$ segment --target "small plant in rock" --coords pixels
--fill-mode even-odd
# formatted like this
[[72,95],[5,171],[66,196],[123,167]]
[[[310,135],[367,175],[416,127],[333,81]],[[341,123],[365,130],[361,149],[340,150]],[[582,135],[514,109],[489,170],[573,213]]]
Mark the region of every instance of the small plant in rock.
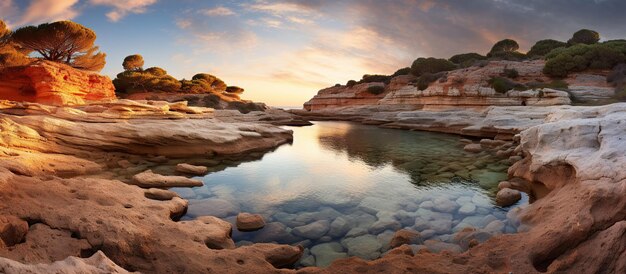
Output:
[[370,86],[365,90],[369,93],[374,95],[378,95],[384,93],[385,90],[384,86],[376,85],[372,85],[374,86]]
[[491,87],[492,88],[498,93],[504,94],[505,93],[510,90],[514,89],[516,85],[516,83],[507,78],[501,77],[492,77],[488,82]]
[[512,69],[505,68],[503,71],[503,73],[501,75],[508,78],[515,79],[518,77],[519,77],[519,72],[515,69],[514,68]]

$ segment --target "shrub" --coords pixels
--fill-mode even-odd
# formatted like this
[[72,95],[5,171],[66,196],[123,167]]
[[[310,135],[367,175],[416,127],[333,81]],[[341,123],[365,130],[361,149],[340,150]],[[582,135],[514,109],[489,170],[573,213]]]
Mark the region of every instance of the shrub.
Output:
[[378,95],[384,93],[385,90],[384,86],[376,85],[371,85],[373,86],[369,86],[366,91],[371,94],[376,95]]
[[157,76],[151,74],[145,71],[132,71],[128,70],[118,74],[116,78],[112,81],[116,88],[116,93],[148,92],[149,91],[178,92],[181,88],[181,82],[169,75]]
[[518,71],[515,69],[511,69],[505,68],[503,71],[502,76],[513,79],[517,78],[519,75]]
[[142,56],[138,54],[133,54],[135,55],[130,55],[124,58],[122,65],[124,69],[124,70],[131,71],[141,71],[144,64],[144,60]]
[[201,93],[206,93],[211,91],[212,89],[211,85],[207,82],[202,80],[184,80],[184,79],[180,81],[181,83],[181,92],[188,93],[192,93],[196,94]]
[[497,54],[507,52],[515,52],[519,49],[519,45],[515,40],[510,39],[506,39],[496,42],[490,51],[487,55],[487,57],[493,57],[494,54]]
[[191,78],[194,80],[204,81],[209,84],[212,89],[218,92],[223,92],[226,90],[227,86],[224,81],[223,81],[215,76],[205,73],[200,73],[195,75]]
[[433,74],[433,73],[426,72],[421,75],[417,80],[417,87],[419,90],[423,90],[427,89],[429,85],[445,75],[445,72],[441,72]]
[[553,50],[559,48],[566,47],[567,43],[555,40],[549,39],[544,39],[546,40],[541,40],[535,43],[528,52],[526,56],[533,57],[540,56],[544,56],[551,52]]
[[475,63],[476,61],[481,60],[485,60],[486,56],[481,55],[477,53],[462,53],[464,54],[459,54],[455,55],[450,58],[449,57],[449,61],[462,67],[468,67]]
[[567,91],[569,88],[568,83],[562,80],[554,80],[548,83],[540,82],[535,82],[527,83],[528,88],[533,89],[542,89],[547,88],[560,90]]
[[415,60],[412,64],[411,69],[411,73],[416,76],[420,76],[425,73],[436,73],[440,72],[453,70],[457,68],[455,64],[447,60],[443,59],[439,59],[430,57],[431,58],[419,58]]
[[357,81],[353,80],[349,80],[346,85],[346,86],[351,88],[352,87],[357,84]]
[[235,109],[241,112],[242,113],[248,113],[252,111],[261,111],[265,110],[265,108],[262,104],[251,102],[232,101],[228,103],[228,109]]
[[568,45],[585,44],[589,45],[597,43],[600,39],[600,36],[598,32],[591,30],[585,29],[581,29],[573,34],[572,38],[570,38],[567,42]]
[[394,77],[402,75],[409,75],[411,73],[411,69],[410,67],[406,67],[398,70],[391,75],[391,77]]
[[515,88],[516,84],[517,83],[515,83],[509,79],[501,77],[492,77],[488,82],[493,89],[498,93],[505,93],[510,90],[514,88]]
[[387,84],[390,82],[391,78],[391,76],[383,75],[371,75],[365,74],[367,75],[363,75],[362,79],[358,82],[361,83],[368,83],[381,82]]
[[228,93],[237,94],[242,94],[244,91],[244,89],[240,87],[236,86],[228,86],[225,91]]
[[[59,22],[41,24],[37,26],[31,26],[23,27],[15,31],[11,36],[11,40],[21,47],[31,51],[35,51],[42,56],[43,59],[52,61],[65,63],[74,66],[78,66],[75,62],[78,57],[79,65],[104,62],[104,55],[96,52],[97,48],[94,44],[97,35],[92,30],[72,21],[57,21]],[[91,67],[97,68],[98,66],[91,65]],[[96,59],[98,60],[92,61],[88,59]]]
[[143,71],[145,72],[155,76],[163,76],[167,75],[167,71],[164,70],[164,69],[157,67],[151,67]]
[[583,71],[587,69],[610,69],[620,63],[626,62],[626,43],[611,43],[609,44],[596,44],[590,45],[582,44],[578,44],[565,49],[560,49],[554,50],[546,56],[547,61],[543,70],[545,74],[555,77],[565,77],[571,72]]

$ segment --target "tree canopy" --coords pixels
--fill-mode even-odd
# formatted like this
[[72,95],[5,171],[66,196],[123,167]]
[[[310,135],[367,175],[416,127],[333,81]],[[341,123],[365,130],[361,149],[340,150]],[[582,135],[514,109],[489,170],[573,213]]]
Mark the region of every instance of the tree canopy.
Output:
[[512,52],[516,52],[519,48],[519,44],[514,40],[510,39],[506,39],[496,42],[490,51],[487,56],[490,57],[493,55],[500,53]]
[[25,65],[31,62],[31,59],[27,55],[29,51],[21,48],[11,41],[11,31],[7,27],[5,23],[0,19],[0,68]]
[[527,54],[527,55],[531,57],[538,56],[544,56],[551,52],[553,50],[559,48],[568,46],[567,45],[567,43],[551,39],[544,39],[546,40],[541,40],[535,43],[531,48]]
[[135,55],[130,55],[124,58],[122,65],[125,71],[138,71],[142,70],[144,64],[144,60],[142,56],[138,54],[133,54]]
[[586,29],[581,29],[573,34],[572,38],[571,38],[567,41],[568,45],[584,44],[588,44],[588,45],[597,43],[600,39],[600,36],[598,32],[592,30]]
[[19,46],[28,50],[37,52],[43,59],[52,61],[65,63],[75,67],[87,69],[98,70],[103,69],[105,56],[104,53],[96,53],[98,49],[94,44],[97,35],[92,30],[72,21],[58,21],[58,22],[39,24],[41,25],[23,27],[15,31],[11,36],[11,40]]

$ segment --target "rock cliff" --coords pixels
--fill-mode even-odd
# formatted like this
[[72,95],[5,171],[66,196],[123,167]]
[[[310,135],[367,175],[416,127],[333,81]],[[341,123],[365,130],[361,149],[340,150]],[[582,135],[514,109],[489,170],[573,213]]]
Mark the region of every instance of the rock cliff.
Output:
[[[568,92],[553,88],[554,80],[541,73],[545,63],[541,60],[521,62],[509,61],[491,61],[483,64],[461,69],[450,71],[423,90],[419,90],[415,83],[417,79],[410,75],[404,75],[393,77],[388,84],[382,83],[362,83],[351,86],[336,86],[320,90],[313,98],[304,104],[305,109],[311,111],[355,106],[376,105],[389,109],[402,110],[415,110],[419,109],[428,110],[469,109],[482,110],[490,106],[536,106],[567,105],[572,103],[571,97],[578,102],[595,102],[609,99],[614,94],[613,89],[606,81],[607,71],[592,71],[572,74],[562,81],[567,85]],[[503,77],[505,69],[517,71],[517,75],[511,80],[522,86],[502,93],[496,92],[489,83],[493,77]],[[377,95],[368,93],[368,87],[377,85],[385,87],[384,92]]]
[[115,89],[111,81],[108,77],[100,75],[94,72],[85,71],[73,68],[67,65],[49,61],[41,60],[27,66],[5,68],[0,75],[0,99],[18,101],[34,102],[55,105],[80,105],[90,101],[109,100],[115,99]]

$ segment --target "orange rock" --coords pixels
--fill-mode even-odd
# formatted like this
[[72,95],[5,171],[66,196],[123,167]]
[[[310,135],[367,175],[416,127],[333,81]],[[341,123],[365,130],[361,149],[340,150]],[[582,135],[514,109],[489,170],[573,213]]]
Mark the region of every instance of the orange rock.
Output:
[[99,101],[116,99],[114,87],[111,80],[107,76],[103,76],[93,72],[76,69],[64,64],[41,60],[27,66],[7,68],[0,75],[0,99],[33,102],[55,105],[80,105],[84,104],[88,101]]

